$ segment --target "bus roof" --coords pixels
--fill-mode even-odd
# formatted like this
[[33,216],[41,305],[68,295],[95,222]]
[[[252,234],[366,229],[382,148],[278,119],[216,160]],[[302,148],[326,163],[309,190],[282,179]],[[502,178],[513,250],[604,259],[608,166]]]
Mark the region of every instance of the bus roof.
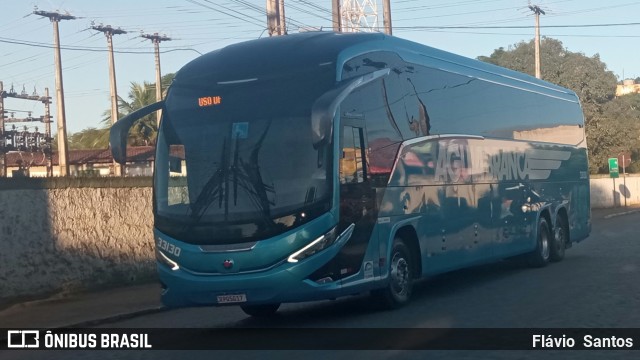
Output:
[[344,63],[355,56],[374,51],[394,51],[406,61],[457,73],[507,85],[525,88],[541,93],[548,93],[577,101],[577,96],[572,91],[529,75],[406,40],[379,33],[338,33],[322,32],[310,32],[258,39],[235,44],[208,53],[197,58],[186,65],[176,74],[176,81],[200,81],[204,77],[211,81],[230,82],[259,77],[268,74],[274,76],[334,63],[336,67],[336,80],[340,80],[341,70]]

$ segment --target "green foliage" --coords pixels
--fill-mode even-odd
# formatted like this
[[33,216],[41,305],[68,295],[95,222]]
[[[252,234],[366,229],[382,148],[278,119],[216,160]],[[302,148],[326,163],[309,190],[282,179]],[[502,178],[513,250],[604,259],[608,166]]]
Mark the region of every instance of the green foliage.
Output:
[[[102,128],[88,128],[75,133],[68,134],[68,142],[70,150],[84,149],[106,149],[109,145],[109,131],[111,124],[111,108],[103,111]],[[130,90],[126,100],[118,96],[118,119],[122,118],[128,114],[143,107],[151,104],[156,101],[155,89],[156,85],[148,82],[141,84],[132,82],[130,86]],[[157,127],[156,112],[141,119],[134,124],[130,132],[129,139],[129,145],[135,146],[154,145],[157,133]],[[161,81],[163,85],[163,97],[166,96],[167,89],[173,80],[175,74],[171,73],[163,76]],[[53,149],[57,151],[57,133],[52,142]]]
[[[565,49],[560,41],[544,37],[541,42],[541,75],[542,79],[573,90],[579,97],[583,107],[585,118],[587,141],[589,147],[590,169],[592,173],[608,173],[608,157],[616,157],[621,151],[632,151],[633,157],[639,163],[640,147],[640,95],[636,94],[615,98],[617,78],[600,59],[598,54],[588,57],[581,53],[575,53]],[[496,49],[489,57],[483,56],[478,57],[479,60],[533,75],[535,59],[534,41],[521,42],[506,50],[502,48]],[[629,171],[640,171],[640,165],[632,164]]]
[[[71,133],[67,134],[68,150],[97,149],[106,149],[109,145],[109,128],[103,128],[99,129],[93,128],[87,128],[75,133]],[[58,134],[56,133],[52,140],[52,147],[54,151],[58,151]]]
[[[603,105],[603,116],[608,117],[608,122],[611,126],[609,131],[615,132],[614,136],[616,143],[609,146],[610,150],[607,157],[616,157],[619,153],[631,151],[633,160],[630,166],[626,171],[635,173],[640,172],[640,135],[640,94],[629,94],[617,98]],[[608,172],[605,166],[605,170],[600,172]]]
[[[540,45],[541,53],[541,75],[542,79],[573,90],[579,97],[582,103],[597,105],[605,103],[614,98],[617,81],[616,75],[606,69],[606,64],[602,62],[597,54],[592,57],[588,57],[581,53],[573,53],[564,48],[559,40],[548,38],[543,38]],[[506,51],[502,48],[496,50],[489,57],[481,56],[477,59],[528,74],[533,76],[535,72],[535,58],[534,41],[527,42],[521,42]]]
[[87,128],[81,131],[74,133],[68,135],[68,145],[70,150],[83,149],[104,149],[108,148],[109,143],[109,134],[108,129]]
[[[119,117],[121,118],[134,111],[151,104],[156,101],[155,90],[155,85],[147,82],[140,84],[132,82],[130,87],[130,91],[128,97],[129,102],[119,97]],[[150,145],[154,143],[157,131],[157,126],[156,113],[152,113],[138,120],[132,127],[129,134],[129,145],[135,146]],[[103,121],[110,123],[110,111],[104,113],[107,115]]]

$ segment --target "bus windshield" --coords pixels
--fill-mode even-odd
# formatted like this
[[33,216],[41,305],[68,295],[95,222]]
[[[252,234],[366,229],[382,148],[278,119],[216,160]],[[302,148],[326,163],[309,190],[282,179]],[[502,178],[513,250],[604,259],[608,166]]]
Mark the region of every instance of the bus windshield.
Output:
[[213,86],[204,89],[174,84],[167,99],[158,140],[154,186],[154,211],[156,227],[163,233],[193,244],[227,244],[255,241],[274,236],[313,219],[330,209],[332,183],[330,174],[331,164],[331,143],[315,149],[312,143],[310,114],[313,101],[332,84],[299,84],[295,79],[264,81],[254,79],[247,83]]

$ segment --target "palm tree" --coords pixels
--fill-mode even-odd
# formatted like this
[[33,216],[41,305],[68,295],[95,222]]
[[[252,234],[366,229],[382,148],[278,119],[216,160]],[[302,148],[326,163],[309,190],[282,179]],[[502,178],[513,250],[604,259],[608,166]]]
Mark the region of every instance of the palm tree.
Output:
[[[146,81],[141,84],[135,82],[131,82],[128,96],[129,102],[118,96],[118,118],[122,118],[128,114],[141,108],[156,102],[155,93],[155,84]],[[156,114],[155,112],[140,119],[133,125],[129,135],[129,144],[135,146],[150,145],[154,144],[157,134],[157,125]],[[163,96],[166,95],[166,90],[173,79],[174,73],[163,76],[162,80],[164,92]],[[102,123],[105,124],[105,128],[111,127],[111,110],[106,110],[103,114],[103,118]]]
[[[102,124],[102,128],[88,128],[68,135],[68,139],[69,149],[106,149],[109,145],[109,130],[111,126],[111,110],[109,109],[103,112]],[[128,96],[129,102],[118,96],[118,118],[120,119],[132,112],[155,102],[155,84],[145,82],[142,84],[132,82]],[[157,129],[156,112],[137,121],[133,126],[130,132],[129,139],[129,144],[135,146],[154,145],[157,134]],[[175,74],[171,73],[162,77],[163,88],[164,90],[163,97],[166,96],[166,92],[169,85],[172,81]],[[52,142],[53,149],[57,150],[57,133]]]
[[99,129],[91,127],[78,132],[69,135],[68,138],[69,149],[73,150],[80,149],[104,149],[108,148],[109,140],[109,133],[108,129]]

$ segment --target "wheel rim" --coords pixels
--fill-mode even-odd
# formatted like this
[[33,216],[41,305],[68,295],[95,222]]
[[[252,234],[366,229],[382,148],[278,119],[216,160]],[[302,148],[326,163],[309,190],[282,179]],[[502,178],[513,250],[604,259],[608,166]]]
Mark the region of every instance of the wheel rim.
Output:
[[391,264],[391,287],[393,294],[399,298],[404,298],[408,297],[409,290],[410,286],[410,270],[409,265],[407,261],[400,252],[396,252],[393,257]]
[[542,233],[541,234],[541,254],[543,258],[543,259],[547,259],[550,257],[550,253],[549,240],[547,231],[543,231],[541,228]]
[[559,253],[560,252],[564,250],[565,244],[566,239],[564,229],[561,225],[556,228],[555,235],[555,239],[556,249]]

